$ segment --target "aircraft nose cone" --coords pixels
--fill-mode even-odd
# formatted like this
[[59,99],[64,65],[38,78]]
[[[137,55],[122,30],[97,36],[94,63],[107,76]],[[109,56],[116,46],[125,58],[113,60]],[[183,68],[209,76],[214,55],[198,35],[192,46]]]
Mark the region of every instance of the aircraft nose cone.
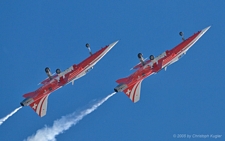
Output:
[[120,40],[118,40],[114,42],[109,45],[109,47],[110,49],[116,45],[119,41]]
[[211,26],[209,26],[204,29],[202,31],[203,35]]

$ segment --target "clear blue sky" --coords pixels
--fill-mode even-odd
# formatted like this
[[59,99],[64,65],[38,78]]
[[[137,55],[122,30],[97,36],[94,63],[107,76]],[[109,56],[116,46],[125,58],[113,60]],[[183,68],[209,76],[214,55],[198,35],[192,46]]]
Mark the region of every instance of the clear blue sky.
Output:
[[142,82],[141,99],[138,103],[134,104],[122,93],[118,93],[98,109],[64,133],[56,137],[58,141],[84,141],[88,140],[111,141],[146,141],[159,141],[188,140],[173,138],[173,134],[218,134],[223,135],[219,140],[225,140],[225,105],[224,87],[225,81],[225,69],[224,64],[225,42],[224,38],[225,32],[224,24],[225,20],[225,1],[207,1],[203,0],[193,1],[183,1],[177,0],[171,1],[145,0],[137,1],[133,0],[127,1],[116,0],[106,1],[58,1],[41,0],[37,1],[0,1],[0,63],[1,67],[0,80],[0,119],[19,106],[23,94],[38,89],[37,84],[47,77],[43,69],[48,65],[53,73],[58,68],[63,70],[74,64],[78,63],[90,55],[85,47],[86,42],[90,43],[93,53],[108,44],[120,39],[120,41],[94,68],[90,73],[76,81],[74,85],[68,85],[50,95],[48,101],[48,111],[46,116],[42,118],[36,115],[30,107],[25,107],[0,126],[0,141],[21,141],[45,126],[51,126],[56,119],[88,106],[93,99],[101,99],[111,93],[116,85],[115,80],[130,75],[133,71],[128,70],[138,63],[137,53],[142,52],[145,58],[152,54],[158,55],[180,43],[181,39],[178,34],[182,30],[187,38],[194,33],[210,25],[212,26],[208,31],[187,53],[181,60],[167,68],[167,72],[163,71],[146,79]]

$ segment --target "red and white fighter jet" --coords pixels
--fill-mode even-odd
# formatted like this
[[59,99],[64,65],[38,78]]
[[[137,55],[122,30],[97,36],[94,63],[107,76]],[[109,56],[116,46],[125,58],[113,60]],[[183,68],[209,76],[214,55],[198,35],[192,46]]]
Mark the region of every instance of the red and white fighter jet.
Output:
[[76,65],[76,64],[73,65],[61,73],[60,69],[56,69],[56,74],[52,75],[49,68],[47,66],[45,69],[46,75],[47,73],[48,78],[41,82],[42,86],[38,89],[36,91],[25,94],[23,96],[25,99],[21,102],[21,106],[28,106],[28,105],[41,117],[45,116],[47,111],[47,103],[49,94],[50,94],[56,90],[67,84],[71,82],[73,85],[75,80],[82,77],[83,76],[92,69],[95,64],[104,56],[116,45],[118,41],[106,46],[98,51],[96,53],[92,54],[89,44],[85,44],[89,51],[90,55],[90,56],[80,63]]
[[183,41],[178,45],[172,49],[166,51],[159,55],[160,56],[155,57],[152,55],[150,55],[149,59],[144,60],[141,53],[137,54],[140,61],[141,62],[131,69],[137,69],[137,71],[125,78],[120,79],[116,81],[119,85],[113,89],[116,92],[121,92],[123,91],[134,103],[140,100],[140,96],[141,84],[144,79],[149,76],[153,74],[155,74],[161,70],[164,69],[166,70],[168,66],[174,63],[179,60],[182,56],[186,54],[186,53],[200,38],[210,27],[210,26],[196,33],[187,39],[184,39],[183,34],[182,32],[179,33],[182,38]]

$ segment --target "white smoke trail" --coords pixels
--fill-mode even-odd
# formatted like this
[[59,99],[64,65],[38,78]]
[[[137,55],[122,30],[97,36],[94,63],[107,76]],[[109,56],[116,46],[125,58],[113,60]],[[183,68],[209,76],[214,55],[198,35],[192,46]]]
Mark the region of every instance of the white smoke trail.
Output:
[[67,130],[72,126],[75,125],[87,115],[93,112],[94,111],[116,93],[114,92],[103,99],[99,101],[89,108],[84,110],[77,114],[76,112],[73,113],[62,117],[61,119],[55,120],[52,127],[47,127],[47,126],[41,129],[37,130],[36,134],[29,137],[25,140],[23,141],[56,141],[56,139],[55,137],[61,133],[62,133]]
[[5,121],[10,117],[15,114],[18,110],[22,108],[22,106],[15,109],[15,110],[6,116],[0,119],[0,125],[3,124],[4,120]]

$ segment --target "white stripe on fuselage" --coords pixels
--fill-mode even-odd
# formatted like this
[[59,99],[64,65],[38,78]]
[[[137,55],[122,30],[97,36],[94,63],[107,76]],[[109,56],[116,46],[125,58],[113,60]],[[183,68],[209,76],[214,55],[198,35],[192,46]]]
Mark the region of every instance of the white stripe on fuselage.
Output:
[[[69,83],[77,79],[78,79],[86,74],[86,71],[95,65],[101,58],[105,56],[108,51],[117,44],[118,41],[115,42],[111,44],[97,57],[88,65],[84,67],[86,68],[83,69],[83,71],[81,71],[79,75],[70,81]],[[72,65],[71,67],[67,69],[61,73],[60,74],[56,74],[57,76],[53,79],[48,82],[50,83],[54,80],[58,80],[58,82],[61,76],[65,77],[65,75],[75,69],[73,67]]]
[[88,65],[87,65],[81,73],[76,77],[69,82],[69,83],[74,81],[84,76],[87,72],[86,71],[93,67],[100,59],[106,55],[108,51],[109,51],[116,45],[118,41],[115,42],[111,44],[97,57]]
[[186,48],[182,49],[181,51],[177,53],[178,55],[173,59],[163,66],[162,67],[162,68],[167,67],[167,66],[172,64],[179,60],[178,58],[183,54],[187,54],[185,53],[197,42],[200,38],[209,28],[210,27],[207,28],[202,30],[198,36],[192,41],[188,44]]

